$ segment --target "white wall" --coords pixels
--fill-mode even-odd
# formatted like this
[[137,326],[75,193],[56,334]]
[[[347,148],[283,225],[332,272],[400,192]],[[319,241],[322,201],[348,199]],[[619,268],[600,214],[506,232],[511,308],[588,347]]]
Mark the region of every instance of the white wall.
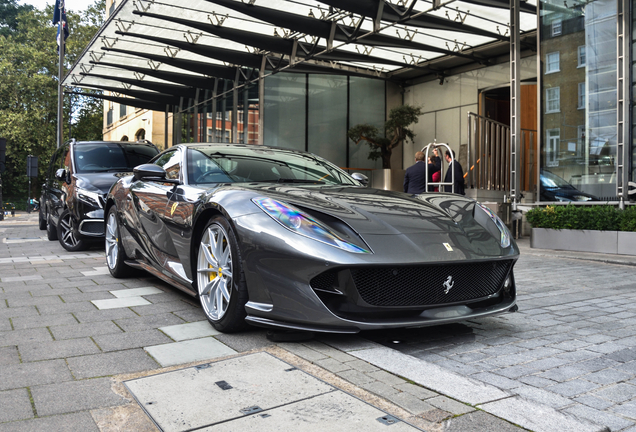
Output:
[[[416,135],[414,143],[408,143],[404,145],[403,168],[413,165],[414,153],[429,143],[435,141],[448,143],[455,152],[459,153],[460,144],[467,144],[468,139],[467,126],[467,115],[468,111],[477,113],[479,92],[485,89],[510,84],[510,69],[509,62],[460,74],[445,78],[443,85],[437,80],[405,88],[404,103],[417,106],[422,106],[424,113],[412,128]],[[524,58],[521,62],[521,76],[522,80],[536,77],[536,56]]]

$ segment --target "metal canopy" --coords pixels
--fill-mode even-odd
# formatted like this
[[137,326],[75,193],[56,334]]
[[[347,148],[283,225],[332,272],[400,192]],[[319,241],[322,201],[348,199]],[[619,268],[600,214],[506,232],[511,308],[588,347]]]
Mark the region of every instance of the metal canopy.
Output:
[[[137,107],[174,105],[182,97],[203,101],[202,94],[222,96],[221,88],[229,91],[279,71],[364,76],[394,81],[401,84],[417,79],[444,76],[450,70],[473,64],[486,65],[508,51],[510,32],[509,2],[504,0],[321,0],[189,0],[185,2],[174,0],[122,0],[62,81],[65,87],[97,88],[119,94],[102,98]],[[520,3],[519,31],[523,35],[533,35],[536,28],[536,0]],[[219,85],[218,79],[228,80],[230,85]]]

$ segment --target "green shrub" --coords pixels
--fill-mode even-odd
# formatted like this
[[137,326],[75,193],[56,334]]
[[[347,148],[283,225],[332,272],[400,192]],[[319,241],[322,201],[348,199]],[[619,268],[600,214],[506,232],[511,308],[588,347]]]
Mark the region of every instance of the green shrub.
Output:
[[535,228],[590,230],[627,231],[636,231],[636,206],[631,206],[624,210],[618,209],[612,206],[605,205],[601,206],[583,206],[567,205],[565,206],[548,206],[544,208],[535,208],[527,212],[526,217],[528,222]]

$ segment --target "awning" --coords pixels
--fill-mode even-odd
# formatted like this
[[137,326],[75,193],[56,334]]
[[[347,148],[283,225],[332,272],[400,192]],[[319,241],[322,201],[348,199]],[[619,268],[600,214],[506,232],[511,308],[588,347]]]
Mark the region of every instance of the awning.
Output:
[[[234,87],[256,81],[261,76],[279,72],[313,73],[366,76],[403,83],[427,76],[444,76],[449,70],[471,64],[488,65],[496,58],[508,52],[510,11],[508,2],[499,0],[429,1],[407,0],[266,0],[123,0],[99,31],[63,80],[65,86],[106,90],[129,105],[138,107],[179,105],[180,98],[193,98],[199,89],[211,94],[218,87],[218,79],[231,81]],[[521,3],[520,33],[533,37],[536,30],[536,0]]]

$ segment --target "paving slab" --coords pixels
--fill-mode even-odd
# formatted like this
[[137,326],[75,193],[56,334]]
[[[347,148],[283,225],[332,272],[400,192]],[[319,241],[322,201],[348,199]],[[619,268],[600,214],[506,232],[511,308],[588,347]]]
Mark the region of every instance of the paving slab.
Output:
[[34,419],[21,422],[12,422],[0,424],[0,432],[22,432],[26,431],[59,432],[77,431],[88,432],[101,432],[88,411],[82,412]]
[[111,294],[118,298],[135,297],[157,294],[162,294],[165,292],[159,288],[153,287],[140,287],[138,288],[133,288],[129,289],[117,290],[110,291]]
[[81,379],[99,377],[156,369],[159,365],[140,348],[128,350],[68,358],[67,360],[68,368],[76,379]]
[[96,379],[92,379],[40,386],[31,387],[31,392],[36,410],[39,417],[88,410],[105,406],[115,406],[127,403],[126,399],[116,394],[111,391],[111,381],[107,378],[100,378]]
[[360,400],[340,391],[324,394],[276,408],[266,410],[258,414],[248,416],[200,430],[204,431],[225,432],[241,431],[282,432],[293,432],[297,431],[310,432],[350,432],[355,430],[369,432],[387,432],[387,426],[391,432],[416,431],[420,430]]
[[179,341],[194,339],[221,334],[207,321],[199,321],[195,322],[162,327],[158,328],[160,330],[174,340]]
[[[313,377],[266,353],[260,353],[252,355],[246,355],[201,366],[184,369],[125,382],[127,387],[141,405],[164,432],[203,427],[245,416],[240,410],[252,406],[258,406],[262,409],[269,409],[302,399],[334,391],[333,387]],[[210,400],[215,400],[214,409],[209,409]],[[226,384],[231,387],[224,390]]]
[[212,337],[197,339],[145,347],[144,349],[160,364],[164,367],[215,358],[235,354],[237,352]]
[[34,415],[28,392],[25,388],[5,391],[0,391],[0,423],[29,419],[34,417]]
[[109,309],[122,308],[126,308],[135,306],[150,305],[150,302],[141,297],[126,297],[122,298],[100,300],[91,301],[98,309],[102,310]]

